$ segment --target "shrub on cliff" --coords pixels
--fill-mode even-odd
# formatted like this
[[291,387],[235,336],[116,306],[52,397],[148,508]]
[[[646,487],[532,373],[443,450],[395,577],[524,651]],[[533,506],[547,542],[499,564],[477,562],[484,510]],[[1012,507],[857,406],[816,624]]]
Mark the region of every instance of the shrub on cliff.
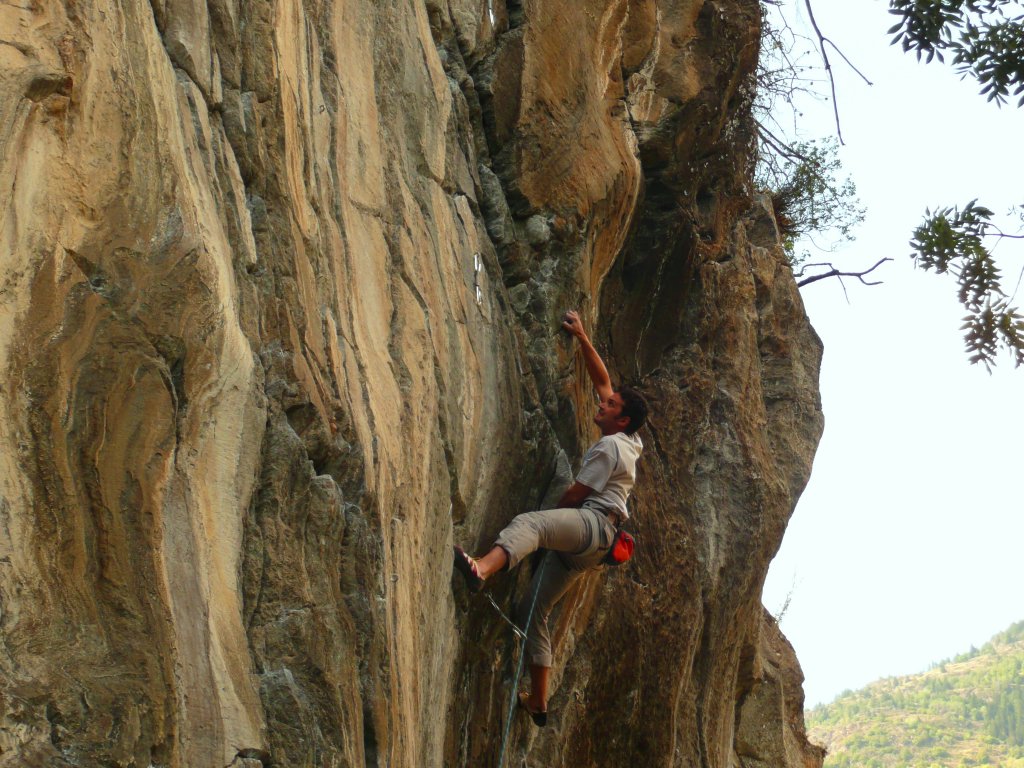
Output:
[[796,252],[796,243],[802,237],[822,237],[832,242],[817,246],[827,250],[837,244],[853,240],[853,229],[864,220],[865,210],[857,196],[855,184],[849,176],[841,178],[842,169],[836,139],[829,139],[798,142],[789,147],[789,156],[784,156],[767,147],[762,150],[766,158],[759,165],[756,180],[758,187],[769,190],[774,213],[787,255],[795,267],[810,257],[808,251]]

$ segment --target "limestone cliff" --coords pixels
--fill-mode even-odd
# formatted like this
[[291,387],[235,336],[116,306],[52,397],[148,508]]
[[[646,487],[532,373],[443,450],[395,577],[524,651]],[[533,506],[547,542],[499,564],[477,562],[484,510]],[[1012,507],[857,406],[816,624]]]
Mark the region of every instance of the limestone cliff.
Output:
[[[640,554],[628,568],[593,576],[565,600],[558,631],[553,726],[540,732],[520,716],[512,724],[506,766],[816,766],[821,755],[803,741],[798,670],[760,608],[761,583],[809,470],[822,423],[816,382],[821,345],[808,323],[770,215],[749,189],[751,72],[760,48],[758,0],[64,0],[0,3],[0,766],[391,766],[496,766],[517,646],[488,604],[451,587],[451,543],[482,545],[512,516],[558,494],[590,438],[593,403],[582,366],[557,322],[565,308],[580,308],[617,380],[639,385],[654,405],[634,507]],[[496,579],[492,594],[506,607],[527,575]]]

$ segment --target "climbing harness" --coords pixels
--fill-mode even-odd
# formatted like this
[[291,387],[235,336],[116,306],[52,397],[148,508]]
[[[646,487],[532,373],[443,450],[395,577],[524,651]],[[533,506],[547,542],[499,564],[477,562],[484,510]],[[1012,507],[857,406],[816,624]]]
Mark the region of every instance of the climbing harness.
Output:
[[524,638],[518,663],[511,690],[509,709],[504,731],[497,768],[503,768],[511,725],[518,702],[518,688],[524,666],[527,650],[526,634],[529,630],[538,597],[543,571],[549,558],[545,555],[541,561],[537,574],[534,579],[535,586],[525,624],[526,632],[519,630],[498,608],[492,598],[492,603],[502,616],[517,630],[516,634]]

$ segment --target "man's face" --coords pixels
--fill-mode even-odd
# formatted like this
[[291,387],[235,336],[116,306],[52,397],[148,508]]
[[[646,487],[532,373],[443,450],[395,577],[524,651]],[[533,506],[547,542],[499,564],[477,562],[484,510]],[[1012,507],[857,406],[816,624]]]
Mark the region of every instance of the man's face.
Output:
[[601,430],[603,435],[611,435],[625,430],[629,423],[628,417],[621,414],[624,403],[619,393],[613,392],[607,399],[599,401],[597,413],[594,418],[594,422]]

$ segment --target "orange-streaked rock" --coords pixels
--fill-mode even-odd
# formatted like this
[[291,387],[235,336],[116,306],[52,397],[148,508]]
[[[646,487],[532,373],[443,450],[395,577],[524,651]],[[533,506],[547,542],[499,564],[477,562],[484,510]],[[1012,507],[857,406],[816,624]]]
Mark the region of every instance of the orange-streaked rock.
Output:
[[[571,341],[558,329],[562,312],[578,306],[618,381],[639,384],[654,407],[635,505],[640,554],[629,568],[590,577],[565,600],[557,635],[553,727],[539,733],[520,717],[513,725],[506,764],[599,765],[815,766],[821,755],[803,743],[793,659],[761,664],[770,636],[761,624],[760,584],[807,476],[822,424],[816,381],[821,345],[808,323],[769,214],[748,190],[746,83],[757,57],[759,10],[755,0],[479,0],[301,3],[174,0],[0,5],[0,681],[0,766],[105,764],[194,768],[271,759],[276,766],[496,765],[514,659],[507,626],[449,582],[452,541],[481,548],[512,515],[556,499],[592,435],[593,398]],[[504,606],[526,582],[526,568],[492,585]]]

